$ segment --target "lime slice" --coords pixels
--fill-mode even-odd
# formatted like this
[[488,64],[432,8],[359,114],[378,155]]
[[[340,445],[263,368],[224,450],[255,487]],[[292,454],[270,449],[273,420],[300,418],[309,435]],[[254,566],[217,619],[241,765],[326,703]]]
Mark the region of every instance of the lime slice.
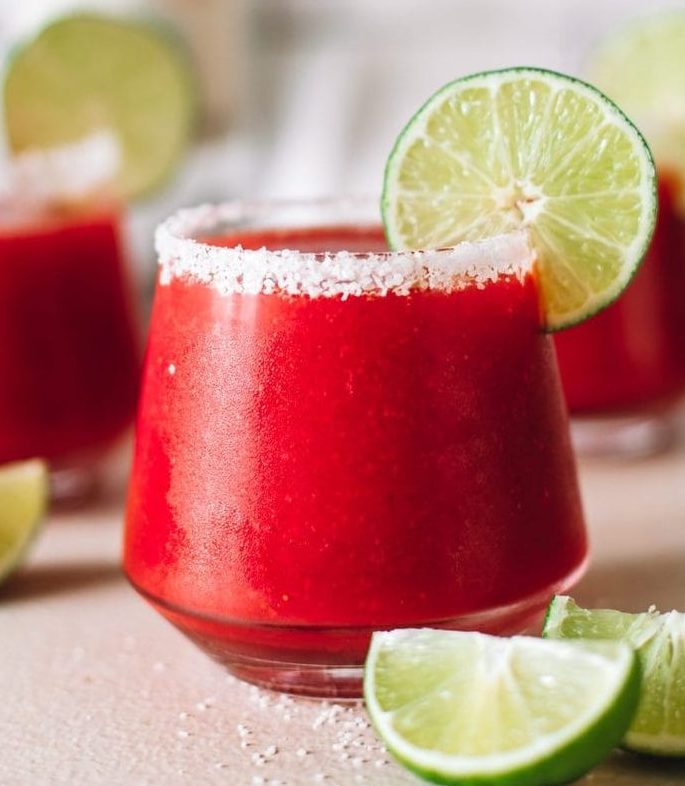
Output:
[[536,253],[547,329],[556,330],[584,320],[616,299],[632,278],[649,245],[656,217],[656,177],[650,151],[640,133],[615,105],[593,87],[564,75],[539,69],[521,68],[475,74],[452,82],[441,89],[412,118],[399,137],[387,163],[381,208],[390,247],[412,249],[442,247],[526,228]]
[[391,752],[406,766],[430,781],[452,784],[498,784],[534,786],[551,786],[575,779],[599,762],[620,740],[631,722],[639,696],[640,673],[638,660],[631,648],[619,643],[554,642],[525,637],[506,639],[474,633],[421,629],[374,633],[365,669],[364,692],[371,721]]
[[27,547],[38,528],[45,511],[48,495],[48,480],[46,465],[39,459],[0,466],[0,583],[4,580],[19,564]]
[[640,752],[656,755],[679,757],[685,756],[685,614],[674,611],[662,614],[652,610],[639,614],[632,614],[611,610],[588,610],[581,608],[568,596],[556,596],[548,609],[543,635],[549,638],[622,640],[636,648],[642,667],[643,674],[642,695],[636,716],[624,741],[624,747]]
[[[685,185],[685,92],[683,85],[685,70],[685,12],[664,13],[631,23],[606,40],[593,55],[588,65],[588,71],[595,82],[627,111],[646,135],[658,164],[680,175],[681,185]],[[681,190],[681,204],[685,209],[685,195]]]
[[122,148],[123,159],[116,185],[121,197],[134,197],[150,191],[171,174],[185,151],[193,124],[195,111],[189,65],[180,47],[155,27],[94,15],[75,15],[53,22],[32,39],[16,49],[6,68],[4,87],[5,120],[8,143],[14,152],[61,146],[103,131],[114,132]]

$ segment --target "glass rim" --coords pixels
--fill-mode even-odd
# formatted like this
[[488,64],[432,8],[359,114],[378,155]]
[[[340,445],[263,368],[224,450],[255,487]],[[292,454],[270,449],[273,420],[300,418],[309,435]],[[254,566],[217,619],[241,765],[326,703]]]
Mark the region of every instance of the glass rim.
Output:
[[[155,246],[158,256],[160,286],[168,285],[175,279],[185,279],[211,287],[221,294],[283,294],[332,297],[395,293],[403,296],[417,289],[450,291],[495,280],[502,275],[521,277],[532,270],[535,259],[525,229],[494,236],[485,240],[465,241],[451,247],[414,251],[403,250],[359,251],[300,251],[295,248],[256,249],[214,244],[208,240],[213,236],[250,231],[311,229],[319,226],[327,228],[373,228],[381,226],[379,200],[368,197],[344,197],[340,198],[251,200],[237,199],[179,209],[158,226],[155,235]],[[297,221],[274,221],[273,216],[284,212],[293,214]],[[316,213],[328,216],[323,223]],[[247,218],[258,220],[241,223]]]
[[69,143],[43,149],[31,149],[6,158],[0,158],[0,204],[9,203],[29,204],[43,208],[66,203],[79,202],[94,195],[111,186],[121,166],[122,154],[120,143],[109,130],[100,130]]

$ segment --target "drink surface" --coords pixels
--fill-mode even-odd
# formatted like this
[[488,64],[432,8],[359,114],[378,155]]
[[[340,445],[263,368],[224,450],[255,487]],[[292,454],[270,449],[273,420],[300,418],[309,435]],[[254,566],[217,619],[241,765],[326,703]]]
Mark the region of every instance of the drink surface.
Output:
[[0,417],[0,462],[37,456],[57,461],[99,449],[115,439],[131,420],[137,396],[139,365],[138,341],[123,263],[116,210],[106,209],[59,215],[46,212],[39,215],[0,206]]
[[[518,601],[567,577],[584,561],[586,544],[574,466],[551,341],[541,332],[537,287],[531,274],[506,275],[451,291],[415,290],[406,295],[332,297],[274,294],[221,294],[208,285],[179,276],[156,288],[128,509],[125,566],[134,585],[169,607],[214,620],[332,626],[399,625],[444,620]],[[321,227],[308,230],[272,230],[212,239],[213,244],[321,251],[376,251],[385,248],[382,233],[377,228]]]
[[570,411],[576,414],[628,413],[666,405],[685,393],[685,237],[685,223],[676,213],[673,190],[667,180],[662,178],[659,187],[659,211],[655,233],[646,258],[633,281],[619,299],[607,309],[583,324],[557,334],[555,340],[562,382]]

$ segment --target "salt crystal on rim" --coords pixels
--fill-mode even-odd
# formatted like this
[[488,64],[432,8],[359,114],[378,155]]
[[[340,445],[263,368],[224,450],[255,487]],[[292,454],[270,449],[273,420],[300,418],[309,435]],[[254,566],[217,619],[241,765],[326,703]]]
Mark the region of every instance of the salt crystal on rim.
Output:
[[532,269],[534,258],[525,230],[474,242],[465,242],[451,248],[435,250],[361,253],[344,251],[316,253],[285,249],[275,250],[220,246],[200,241],[196,237],[209,237],[219,231],[216,227],[239,227],[241,220],[268,209],[268,204],[229,202],[216,205],[205,205],[177,212],[158,227],[156,234],[156,248],[159,256],[160,284],[165,285],[178,278],[207,285],[222,295],[237,294],[277,293],[314,297],[342,297],[395,294],[406,295],[417,289],[450,291],[472,285],[482,286],[502,275],[521,276]]
[[121,166],[122,154],[120,144],[112,131],[100,130],[71,143],[54,147],[27,151],[5,160],[0,160],[0,202],[8,200],[49,205],[56,202],[79,201],[113,182]]

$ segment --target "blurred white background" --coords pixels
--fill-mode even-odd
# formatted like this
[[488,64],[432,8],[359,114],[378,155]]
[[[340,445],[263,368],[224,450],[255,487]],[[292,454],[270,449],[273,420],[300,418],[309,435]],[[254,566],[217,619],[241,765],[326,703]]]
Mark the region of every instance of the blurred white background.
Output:
[[69,0],[0,0],[0,46],[4,49],[52,15],[73,7],[169,17],[190,44],[201,78],[206,130],[177,178],[164,193],[133,211],[134,236],[141,254],[149,252],[152,223],[179,204],[237,196],[282,196],[379,192],[385,159],[399,130],[421,103],[443,83],[471,71],[511,65],[540,65],[582,75],[583,60],[596,41],[631,18],[669,8],[685,8],[685,1],[661,0],[481,0],[92,0],[86,3]]

